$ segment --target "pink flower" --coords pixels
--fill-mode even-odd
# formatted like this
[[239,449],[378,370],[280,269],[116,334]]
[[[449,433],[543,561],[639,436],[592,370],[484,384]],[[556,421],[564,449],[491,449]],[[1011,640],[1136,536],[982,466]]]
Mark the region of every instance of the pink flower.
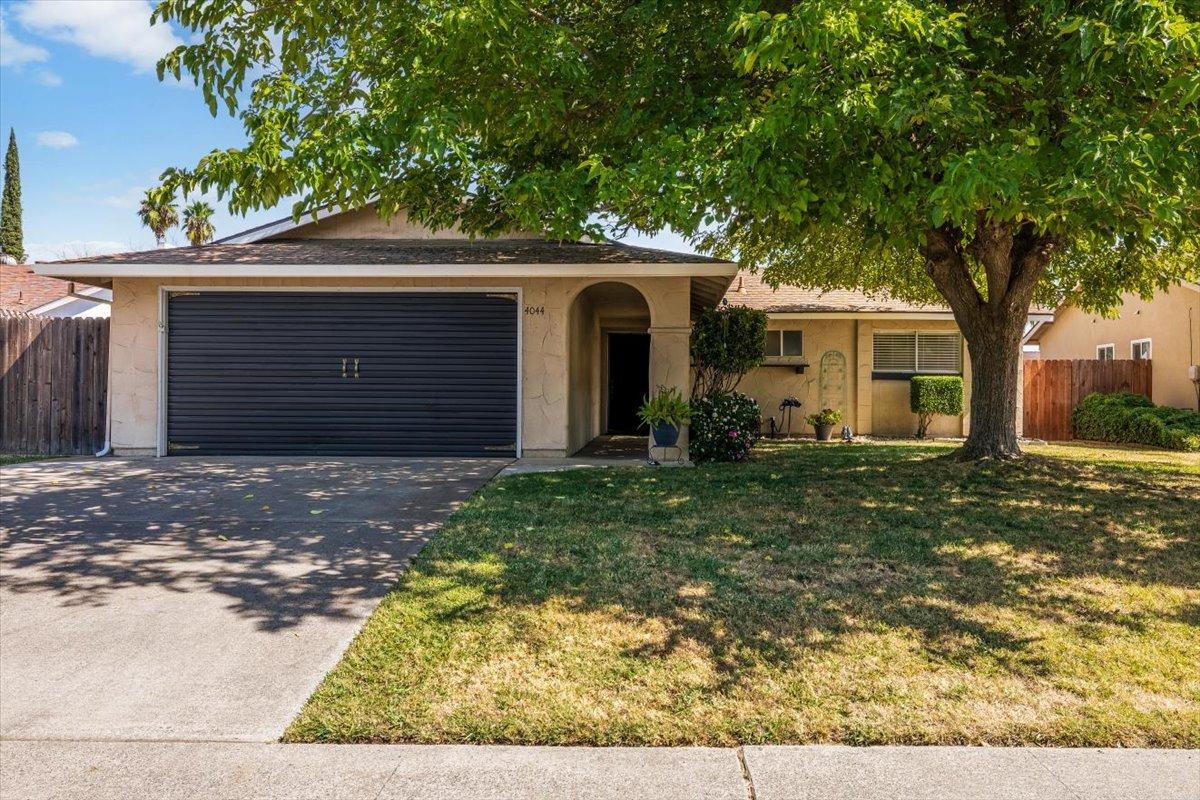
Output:
[[729,430],[728,434],[730,438],[737,438],[739,433],[735,430]]

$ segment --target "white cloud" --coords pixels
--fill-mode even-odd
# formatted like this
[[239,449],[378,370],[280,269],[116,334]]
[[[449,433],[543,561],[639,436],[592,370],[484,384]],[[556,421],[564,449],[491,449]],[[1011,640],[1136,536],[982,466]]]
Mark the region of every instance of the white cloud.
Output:
[[29,262],[39,262],[79,258],[118,252],[123,252],[135,249],[132,244],[108,240],[72,240],[62,242],[45,244],[37,243],[30,243],[26,245]]
[[140,205],[142,199],[148,186],[132,186],[117,194],[101,197],[97,202],[102,205],[122,209],[137,209]]
[[77,146],[79,142],[77,138],[68,132],[62,131],[42,131],[37,134],[36,141],[39,146],[55,149],[65,149]]
[[24,42],[18,39],[9,32],[2,14],[0,14],[0,66],[20,67],[28,63],[46,61],[49,57],[48,52],[41,47]]
[[47,37],[77,45],[92,55],[131,64],[138,72],[151,72],[160,58],[182,42],[166,24],[150,25],[152,7],[148,0],[28,0],[15,8],[16,16],[26,28]]
[[38,70],[36,78],[41,85],[49,87],[57,87],[62,85],[63,79],[56,73],[48,69]]

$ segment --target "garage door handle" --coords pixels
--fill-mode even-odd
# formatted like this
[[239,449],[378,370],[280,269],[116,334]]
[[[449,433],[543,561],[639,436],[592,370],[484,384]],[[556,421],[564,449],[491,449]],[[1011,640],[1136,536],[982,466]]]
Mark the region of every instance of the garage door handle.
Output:
[[359,358],[355,357],[354,360],[354,378],[357,379],[359,378]]
[[348,358],[343,357],[341,362],[342,364],[342,377],[345,378],[347,377],[347,368]]

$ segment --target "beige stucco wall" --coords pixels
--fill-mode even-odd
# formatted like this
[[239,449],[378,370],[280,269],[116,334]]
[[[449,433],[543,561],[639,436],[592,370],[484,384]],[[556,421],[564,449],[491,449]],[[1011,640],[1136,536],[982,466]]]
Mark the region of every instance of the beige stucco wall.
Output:
[[[824,407],[831,397],[821,395],[821,363],[828,352],[839,352],[846,360],[846,378],[842,402],[829,404],[840,406],[844,424],[848,424],[858,433],[885,436],[910,436],[916,433],[917,419],[909,409],[909,383],[905,380],[876,380],[872,379],[873,335],[874,330],[902,330],[935,331],[957,330],[955,322],[947,320],[888,320],[865,315],[855,318],[771,318],[768,329],[803,330],[804,359],[810,364],[803,374],[797,374],[792,366],[763,366],[749,373],[737,388],[758,400],[764,419],[773,416],[782,423],[779,404],[786,396],[796,396],[804,405],[793,413],[792,433],[811,433],[802,417]],[[969,429],[969,413],[960,417],[937,417],[931,427],[931,436],[963,436]],[[970,365],[964,345],[964,406],[970,408]]]
[[[462,239],[463,235],[456,227],[434,231],[410,220],[403,210],[387,220],[381,220],[373,205],[331,216],[316,222],[309,222],[280,234],[281,238],[329,239],[336,238],[398,239]],[[493,238],[503,239],[516,238],[539,238],[535,235],[524,231],[510,234],[502,234]]]
[[1113,343],[1116,359],[1130,359],[1132,341],[1147,338],[1152,340],[1153,383],[1152,398],[1157,404],[1192,409],[1197,409],[1196,391],[1188,376],[1188,365],[1200,364],[1200,290],[1180,285],[1147,301],[1133,294],[1124,295],[1118,318],[1107,318],[1070,307],[1059,309],[1051,326],[1039,337],[1040,357],[1046,359],[1092,359],[1096,357],[1096,346]]
[[[567,313],[578,292],[599,281],[595,278],[462,279],[245,279],[236,281],[217,279],[172,280],[115,278],[110,349],[111,363],[112,443],[117,453],[147,453],[155,451],[158,441],[159,290],[162,285],[197,287],[246,288],[277,287],[336,288],[410,288],[433,287],[517,288],[523,291],[522,342],[522,439],[525,455],[562,455],[570,449],[568,401],[570,327]],[[686,392],[689,366],[687,340],[689,320],[690,278],[683,277],[620,279],[641,291],[649,306],[651,322],[651,385],[670,385]]]

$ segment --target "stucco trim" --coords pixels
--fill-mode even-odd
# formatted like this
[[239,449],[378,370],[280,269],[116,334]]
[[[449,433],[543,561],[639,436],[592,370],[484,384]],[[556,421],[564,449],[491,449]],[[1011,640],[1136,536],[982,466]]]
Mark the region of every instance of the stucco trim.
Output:
[[635,262],[615,264],[369,264],[202,264],[82,264],[58,263],[33,266],[36,273],[48,277],[71,278],[408,278],[457,278],[594,277],[601,279],[623,277],[677,277],[710,276],[733,277],[738,265],[730,263],[655,263]]
[[156,455],[160,457],[167,455],[167,360],[168,299],[171,292],[320,292],[424,293],[435,292],[504,294],[512,293],[516,295],[515,312],[517,316],[516,423],[516,458],[523,458],[524,422],[524,289],[519,286],[499,286],[467,287],[451,286],[429,287],[327,286],[261,286],[227,285],[159,285],[158,290],[158,344],[156,446]]

